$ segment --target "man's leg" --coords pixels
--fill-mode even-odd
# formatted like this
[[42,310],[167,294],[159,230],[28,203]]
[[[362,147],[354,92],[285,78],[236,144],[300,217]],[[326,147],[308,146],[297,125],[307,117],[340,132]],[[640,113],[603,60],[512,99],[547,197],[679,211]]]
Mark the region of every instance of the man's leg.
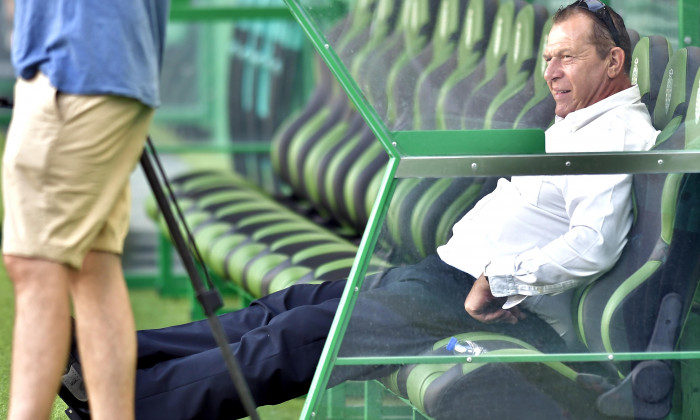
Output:
[[[254,399],[258,405],[276,404],[305,394],[308,390],[340,299],[336,298],[324,301],[319,304],[296,307],[273,317],[269,323],[250,330],[230,346],[247,381]],[[166,418],[170,420],[187,419],[226,419],[242,417],[246,414],[217,347],[187,356],[168,359],[137,371],[136,406],[137,419]]]
[[71,290],[76,318],[76,329],[84,378],[89,396],[92,419],[126,419],[133,418],[133,412],[136,354],[136,337],[133,316],[119,256],[109,253],[92,251],[87,254],[81,272],[71,281]]
[[[259,300],[249,308],[220,317],[229,335],[231,345],[258,404],[274,404],[307,392],[335,314],[344,282],[319,285],[299,285]],[[158,414],[173,418],[226,418],[245,415],[224,365],[219,349],[215,348],[205,323],[200,322],[158,330],[139,332],[139,369],[137,373],[136,408],[137,418],[148,418]],[[426,335],[416,337],[414,328],[406,317],[386,307],[387,303],[404,302],[400,305],[409,311],[419,309],[403,297],[420,297],[430,286],[423,283],[423,271],[439,276],[443,272],[429,264],[424,269],[409,267],[391,270],[386,282],[379,281],[379,288],[371,293],[392,296],[388,299],[360,299],[353,320],[362,324],[353,329],[351,348],[386,354],[376,348],[389,344],[390,348],[401,347],[403,354],[413,354],[426,345]],[[373,365],[366,372],[362,369],[341,369],[343,374],[334,378],[333,383],[358,376],[376,377],[382,371]],[[460,312],[468,284],[460,284],[462,296],[452,297],[456,293],[444,292],[454,299]],[[434,313],[440,305],[422,302],[426,312]],[[397,290],[383,290],[390,285]]]
[[[346,281],[334,281],[317,284],[304,284],[292,286],[254,301],[248,307],[218,316],[229,343],[238,343],[243,336],[256,329],[269,325],[274,318],[290,310],[304,306],[317,305],[329,300],[341,298]],[[193,322],[159,329],[138,331],[138,369],[144,369],[171,359],[188,356],[206,351],[217,347],[207,320]]]
[[9,256],[5,256],[5,264],[14,285],[15,299],[15,310],[9,415],[9,420],[32,419],[45,419],[49,417],[64,368],[68,352],[70,328],[69,318],[70,310],[68,289],[70,270],[63,265],[43,260]]
[[[464,309],[463,303],[474,281],[472,276],[446,264],[436,255],[431,255],[413,265],[404,266],[390,271],[380,279],[376,286],[362,289],[353,312],[339,352],[339,356],[389,356],[416,355],[431,350],[436,341],[457,334],[475,331],[489,331],[498,332],[521,339],[542,349],[554,349],[561,350],[563,342],[556,332],[538,317],[531,315],[515,324],[485,324],[470,317]],[[361,365],[357,366],[339,366],[334,369],[330,381],[331,386],[349,379],[372,379],[383,376],[395,370],[396,366]]]
[[[119,352],[126,352],[124,356],[133,370],[135,346],[133,335],[122,345],[111,344],[124,338],[127,324],[133,330],[133,324],[118,257],[128,229],[128,184],[129,176],[143,150],[143,146],[153,110],[132,99],[97,95],[80,96],[58,92],[41,73],[30,81],[18,80],[13,118],[3,158],[3,192],[6,208],[3,230],[3,253],[12,256],[33,256],[62,263],[72,268],[64,286],[65,306],[60,316],[39,308],[49,323],[54,318],[69,325],[68,294],[74,298],[79,333],[87,342],[93,334],[90,327],[102,319],[116,318],[102,325],[103,334],[97,336],[96,348],[103,348],[98,341],[108,337],[107,345]],[[105,401],[123,398],[119,394],[101,395],[95,368],[116,371],[111,366],[116,363],[122,370],[124,365],[118,357],[98,366],[98,360],[111,358],[110,353],[92,355],[93,348],[86,348],[92,360],[87,360],[88,390],[96,405],[96,417],[100,417],[102,410],[109,411]],[[68,330],[64,330],[65,342],[49,343],[51,351],[61,356],[60,364],[65,367]],[[133,400],[133,391],[125,391],[129,394],[122,408],[127,411]],[[112,410],[109,415],[128,419],[134,415]],[[53,366],[45,367],[36,359],[34,369],[49,369],[53,376]],[[95,254],[85,257],[91,249],[107,251],[112,254]],[[118,375],[114,381],[120,389],[125,381]],[[42,276],[45,282],[55,281],[55,275]],[[37,329],[23,320],[23,329]],[[105,303],[106,296],[116,301],[112,304]],[[49,383],[55,393],[59,384]],[[93,277],[98,283],[94,285],[87,284]],[[91,383],[96,383],[97,388],[91,389]]]

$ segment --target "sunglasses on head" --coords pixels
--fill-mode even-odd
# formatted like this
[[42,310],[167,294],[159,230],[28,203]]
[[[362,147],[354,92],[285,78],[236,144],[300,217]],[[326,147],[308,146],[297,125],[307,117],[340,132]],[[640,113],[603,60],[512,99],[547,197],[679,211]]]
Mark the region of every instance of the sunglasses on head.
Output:
[[606,25],[617,47],[620,47],[619,34],[614,24],[611,16],[604,3],[597,0],[579,0],[573,3],[578,7],[591,11],[596,17]]

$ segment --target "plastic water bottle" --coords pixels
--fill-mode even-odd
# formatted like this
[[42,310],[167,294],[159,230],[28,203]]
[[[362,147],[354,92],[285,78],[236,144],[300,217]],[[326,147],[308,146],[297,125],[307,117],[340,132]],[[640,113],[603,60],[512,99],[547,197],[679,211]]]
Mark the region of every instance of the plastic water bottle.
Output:
[[446,350],[458,355],[477,356],[482,353],[486,351],[483,347],[470,340],[459,340],[455,337],[451,337],[448,343],[445,348]]

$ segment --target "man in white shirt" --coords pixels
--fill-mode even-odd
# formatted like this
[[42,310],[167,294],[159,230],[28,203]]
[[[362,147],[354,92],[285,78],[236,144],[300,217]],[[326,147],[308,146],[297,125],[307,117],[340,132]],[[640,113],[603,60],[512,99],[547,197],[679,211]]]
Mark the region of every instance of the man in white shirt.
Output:
[[[467,215],[454,226],[452,239],[437,251],[443,261],[477,278],[464,307],[475,318],[485,322],[517,322],[518,304],[546,320],[566,339],[571,330],[570,293],[560,294],[593,281],[612,267],[621,254],[632,221],[631,204],[631,174],[607,175],[513,177],[511,182],[501,178],[495,192],[479,202]],[[622,70],[626,58],[621,48],[611,48],[603,66],[594,58],[597,54],[595,45],[579,42],[587,37],[589,14],[576,13],[579,7],[570,9],[574,15],[554,24],[544,55],[548,65],[544,75],[556,102],[556,122],[546,133],[546,153],[634,151],[651,149],[658,133],[652,128],[646,107],[640,103],[638,87],[632,86]]]
[[[477,203],[473,209],[454,226],[452,239],[435,254],[414,265],[399,267],[365,280],[340,350],[340,356],[407,355],[421,353],[442,337],[475,330],[496,330],[523,339],[545,351],[574,345],[569,304],[571,291],[598,278],[615,264],[626,242],[626,236],[632,222],[631,175],[531,176],[500,180],[495,191]],[[580,1],[560,10],[555,16],[545,55],[548,65],[544,75],[556,102],[556,122],[546,133],[546,152],[586,152],[648,150],[657,137],[637,87],[630,84],[630,41],[620,16],[596,1]],[[297,285],[255,301],[250,307],[219,317],[258,405],[278,403],[307,392],[346,283],[331,282],[318,285]],[[136,399],[137,417],[178,419],[246,416],[206,323],[199,322],[157,330],[140,331]],[[331,385],[349,378],[379,377],[392,369],[379,366],[346,366],[334,369]],[[88,409],[64,388],[61,395],[80,414]]]

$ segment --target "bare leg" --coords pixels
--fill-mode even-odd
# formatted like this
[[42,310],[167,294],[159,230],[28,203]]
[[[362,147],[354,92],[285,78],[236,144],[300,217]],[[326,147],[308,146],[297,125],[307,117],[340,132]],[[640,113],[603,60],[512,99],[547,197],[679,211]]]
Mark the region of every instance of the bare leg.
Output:
[[13,420],[48,419],[66,362],[68,352],[70,328],[69,280],[73,271],[63,265],[47,261],[20,257],[5,256],[5,263],[9,274],[14,284],[15,300],[15,313],[11,375],[11,392],[8,419]]
[[96,420],[117,419],[134,419],[134,397],[136,354],[136,337],[133,316],[121,266],[121,260],[117,255],[103,252],[89,252],[84,261],[83,269],[71,285],[71,289],[76,317],[76,326],[79,349],[86,387],[89,397],[92,418]]
[[79,347],[92,416],[95,420],[118,419],[133,419],[136,354],[136,341],[133,317],[119,257],[114,254],[91,251],[85,258],[82,270],[78,272],[58,263],[43,260],[11,256],[5,256],[6,265],[15,287],[15,316],[9,420],[31,420],[48,418],[65,368],[70,340],[70,306],[69,294],[73,298]]

